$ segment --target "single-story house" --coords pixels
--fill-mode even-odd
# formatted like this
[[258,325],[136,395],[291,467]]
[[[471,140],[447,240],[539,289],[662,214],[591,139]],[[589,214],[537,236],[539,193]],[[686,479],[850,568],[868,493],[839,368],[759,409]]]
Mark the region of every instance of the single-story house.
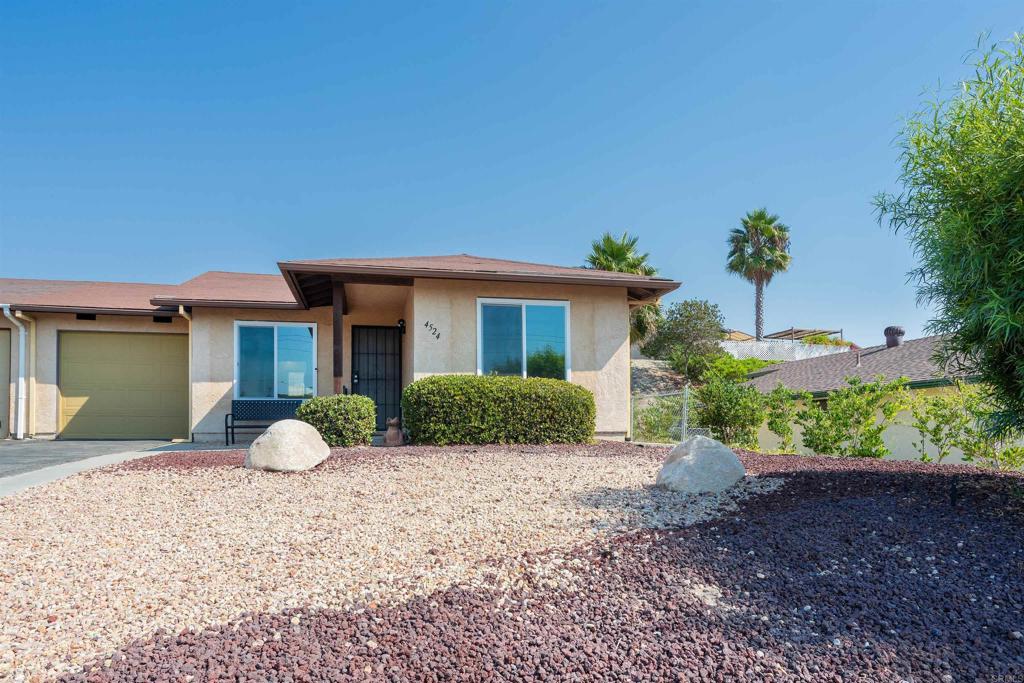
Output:
[[[780,383],[791,390],[809,392],[814,399],[827,402],[829,393],[847,386],[847,377],[857,377],[868,383],[880,376],[891,380],[904,377],[908,380],[908,389],[917,394],[929,394],[954,390],[954,381],[935,359],[941,337],[934,336],[902,341],[902,330],[896,327],[886,328],[886,342],[872,347],[856,348],[840,353],[771,365],[750,375],[748,384],[767,394]],[[911,418],[909,411],[902,411],[883,435],[887,448],[899,459],[914,459],[918,453],[912,443],[920,440],[918,432],[910,426]],[[759,443],[765,448],[778,448],[778,438],[764,427],[759,435]],[[797,426],[797,444],[800,430]],[[954,453],[954,461],[960,454]]]
[[[224,437],[224,418],[235,400],[290,400],[347,392],[369,395],[378,403],[378,422],[399,414],[401,389],[417,378],[446,373],[529,375],[538,371],[580,384],[596,395],[598,436],[623,439],[630,431],[629,308],[654,301],[680,285],[667,278],[460,255],[447,256],[284,261],[278,275],[209,271],[178,285],[17,279],[0,279],[0,437],[73,438],[158,438],[214,441]],[[532,370],[530,358],[544,352],[546,362]]]

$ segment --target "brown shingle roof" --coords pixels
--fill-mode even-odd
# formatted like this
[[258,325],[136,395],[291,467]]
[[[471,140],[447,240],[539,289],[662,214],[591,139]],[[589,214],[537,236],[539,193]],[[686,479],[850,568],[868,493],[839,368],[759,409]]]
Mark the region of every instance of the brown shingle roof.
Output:
[[357,270],[381,268],[396,271],[424,271],[538,275],[610,279],[614,280],[672,282],[666,278],[650,278],[633,274],[597,270],[580,267],[561,266],[483,257],[466,254],[454,255],[369,258],[297,260],[281,262],[282,269],[301,265],[346,268]]
[[158,306],[149,301],[156,295],[174,287],[166,284],[24,279],[0,278],[0,303],[11,304],[14,309],[30,312],[37,311],[101,313],[108,312],[135,314],[149,314],[163,310]]
[[215,271],[208,271],[175,287],[168,287],[166,291],[154,297],[153,303],[194,306],[219,306],[273,308],[301,308],[290,291],[284,277],[278,274],[261,274]]
[[860,365],[857,350],[769,366],[748,382],[762,392],[768,392],[780,383],[789,388],[813,393],[831,391],[846,386],[846,377],[854,376],[870,381],[880,374],[890,379],[906,376],[912,383],[940,379],[946,375],[943,370],[933,359],[942,337],[932,336],[905,341],[897,347],[889,348],[883,345],[859,349]]

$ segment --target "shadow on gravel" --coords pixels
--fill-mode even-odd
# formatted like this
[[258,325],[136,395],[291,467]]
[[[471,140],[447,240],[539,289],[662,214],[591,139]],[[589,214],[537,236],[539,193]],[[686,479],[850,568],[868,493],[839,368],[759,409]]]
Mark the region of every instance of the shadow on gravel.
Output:
[[[775,492],[747,499],[728,518],[673,531],[641,531],[559,555],[565,573],[563,589],[534,586],[510,593],[451,589],[393,607],[350,612],[314,611],[248,615],[240,624],[180,635],[160,635],[113,654],[110,664],[63,680],[159,680],[167,678],[281,680],[453,680],[461,673],[473,680],[731,680],[997,681],[1024,677],[1024,576],[1022,572],[1024,525],[1012,491],[1020,479],[914,466],[768,459],[743,457],[749,471],[784,476],[787,484]],[[962,495],[950,506],[951,476],[962,478]]]

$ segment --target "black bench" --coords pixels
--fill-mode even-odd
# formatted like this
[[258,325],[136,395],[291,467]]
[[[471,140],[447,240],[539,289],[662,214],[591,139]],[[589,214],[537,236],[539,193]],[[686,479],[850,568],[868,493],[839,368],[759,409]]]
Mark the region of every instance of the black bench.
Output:
[[[303,399],[251,399],[247,400],[232,400],[231,412],[225,415],[225,445],[235,444],[235,429],[265,428],[280,420],[294,418],[298,408],[302,403]],[[240,421],[247,423],[242,425],[236,425]]]

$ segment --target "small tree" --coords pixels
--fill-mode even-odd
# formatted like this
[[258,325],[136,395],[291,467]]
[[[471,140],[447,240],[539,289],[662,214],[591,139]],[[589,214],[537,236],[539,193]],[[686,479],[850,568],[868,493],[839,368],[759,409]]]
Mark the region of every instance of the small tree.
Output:
[[696,379],[703,368],[700,359],[721,354],[720,342],[723,337],[724,318],[717,305],[704,300],[693,299],[674,303],[665,312],[657,327],[657,332],[650,341],[642,346],[644,352],[652,357],[670,360],[675,370],[689,379]]
[[750,448],[757,448],[757,431],[765,418],[765,410],[763,398],[755,388],[719,378],[713,378],[694,392],[696,400],[693,409],[693,423],[710,429],[714,437],[726,444]]
[[[948,457],[954,448],[958,448],[970,426],[971,419],[963,392],[959,390],[932,395],[922,394],[913,398],[911,405],[912,421],[911,426],[917,430],[920,441],[912,442],[919,453],[919,459],[923,462],[941,462]],[[929,444],[937,450],[934,458],[927,452]]]
[[[957,385],[954,391],[919,397],[912,407],[914,419],[912,426],[918,431],[921,441],[915,443],[923,462],[942,461],[955,449],[960,449],[966,462],[1001,470],[1016,470],[1024,466],[1024,450],[1011,440],[1021,437],[1019,432],[1013,431],[997,435],[988,428],[991,414],[996,408],[996,404],[987,388],[980,385]],[[929,444],[935,447],[937,452],[934,458],[926,451]]]
[[795,451],[794,436],[794,425],[798,407],[797,400],[810,400],[810,395],[805,392],[798,396],[792,391],[780,383],[764,397],[767,416],[766,427],[780,439],[780,450],[785,453],[791,453]]
[[903,378],[887,382],[880,375],[875,381],[866,383],[858,377],[847,378],[848,386],[828,394],[826,407],[814,401],[807,403],[797,413],[797,422],[803,429],[803,445],[818,454],[848,457],[865,457],[880,458],[890,454],[882,439],[882,434],[909,402],[906,386],[907,380]]
[[901,193],[879,195],[876,199],[880,220],[886,220],[893,230],[905,233],[920,263],[911,274],[917,285],[919,300],[933,305],[936,314],[929,326],[931,332],[945,335],[941,354],[948,368],[957,375],[974,375],[991,387],[998,406],[989,419],[993,429],[1011,432],[1024,427],[1024,289],[1021,285],[1024,257],[1024,203],[1021,199],[1024,175],[1024,36],[1015,35],[1011,40],[974,53],[973,72],[948,98],[936,97],[908,119],[901,134]]

